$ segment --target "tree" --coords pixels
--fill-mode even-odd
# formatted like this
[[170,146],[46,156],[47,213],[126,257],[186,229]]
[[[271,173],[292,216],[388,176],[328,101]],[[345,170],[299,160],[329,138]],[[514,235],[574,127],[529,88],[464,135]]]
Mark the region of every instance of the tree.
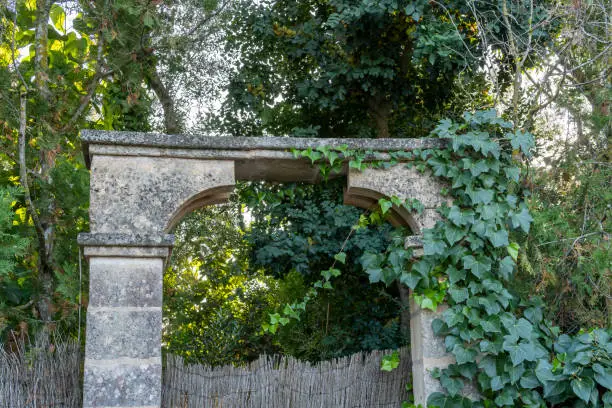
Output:
[[245,2],[232,24],[229,45],[240,50],[240,65],[232,76],[228,98],[224,106],[224,128],[233,133],[241,131],[253,134],[278,134],[316,135],[324,137],[400,137],[424,135],[447,107],[457,75],[469,66],[479,63],[475,56],[480,55],[472,20],[461,10],[466,8],[466,3],[454,2],[444,6],[435,2],[347,1],[284,1],[274,2]]
[[[0,60],[0,120],[2,136],[0,144],[0,179],[3,186],[18,185],[23,193],[17,195],[16,209],[25,211],[18,223],[23,224],[19,232],[33,240],[19,266],[30,272],[17,280],[32,288],[28,299],[23,297],[15,307],[21,307],[31,326],[55,327],[59,325],[75,332],[78,325],[76,314],[81,298],[77,275],[78,251],[75,238],[78,232],[87,229],[88,173],[83,163],[78,134],[79,128],[92,127],[108,129],[149,129],[150,102],[145,89],[143,73],[148,63],[146,36],[150,25],[149,17],[155,12],[155,5],[136,2],[111,3],[104,1],[63,5],[52,0],[18,1],[0,6],[1,29]],[[10,325],[19,323],[13,319]]]

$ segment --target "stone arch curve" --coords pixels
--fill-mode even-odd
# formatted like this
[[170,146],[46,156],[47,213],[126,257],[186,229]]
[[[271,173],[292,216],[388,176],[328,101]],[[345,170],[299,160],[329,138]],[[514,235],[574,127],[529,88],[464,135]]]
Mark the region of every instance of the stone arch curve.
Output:
[[[198,207],[225,202],[238,180],[259,180],[285,182],[303,181],[312,183],[320,181],[319,171],[308,159],[296,158],[291,151],[323,146],[376,151],[372,159],[383,158],[391,151],[440,147],[444,141],[431,139],[332,139],[212,137],[123,132],[82,131],[82,139],[86,162],[91,171],[90,194],[90,232],[78,237],[90,266],[90,298],[88,306],[83,407],[159,407],[161,402],[161,318],[163,269],[173,243],[173,236],[168,233],[186,213]],[[392,208],[391,224],[409,226],[415,235],[434,225],[438,217],[436,210],[445,200],[440,193],[442,185],[428,173],[423,174],[405,163],[399,163],[389,168],[367,169],[361,172],[351,169],[346,162],[339,176],[346,176],[347,182],[344,198],[346,204],[369,208],[382,197],[417,198],[426,207],[421,214],[413,214],[399,208]],[[431,325],[434,315],[411,306],[410,321],[415,402],[423,404],[430,393],[440,389],[439,384],[428,374],[428,369],[453,362],[445,352],[443,343],[432,335]],[[420,240],[415,236],[407,241],[407,246],[419,248]]]

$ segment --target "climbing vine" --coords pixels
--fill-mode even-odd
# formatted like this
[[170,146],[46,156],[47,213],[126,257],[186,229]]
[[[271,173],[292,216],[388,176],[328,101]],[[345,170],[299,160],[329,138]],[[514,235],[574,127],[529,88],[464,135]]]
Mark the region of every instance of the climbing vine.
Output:
[[[537,299],[520,299],[507,290],[508,282],[516,271],[521,235],[528,234],[532,220],[526,201],[529,193],[521,184],[521,159],[531,157],[534,141],[532,134],[514,130],[512,124],[497,116],[494,110],[465,113],[461,121],[442,120],[431,135],[448,140],[447,148],[388,153],[384,158],[375,152],[354,152],[345,147],[295,151],[296,157],[309,157],[325,177],[339,171],[345,161],[350,168],[389,167],[410,159],[401,165],[414,166],[421,172],[428,170],[448,184],[444,192],[452,198],[452,205],[439,208],[442,220],[423,232],[423,256],[417,260],[410,249],[404,248],[402,235],[398,233],[384,253],[365,253],[360,260],[372,283],[382,281],[388,285],[397,280],[411,288],[415,300],[421,307],[435,310],[439,304],[446,303],[449,307],[432,323],[435,335],[443,336],[447,351],[455,357],[456,363],[433,372],[447,392],[430,394],[428,405],[435,407],[571,406],[576,407],[612,407],[612,342],[610,330],[597,329],[569,337],[543,318],[543,303]],[[296,318],[319,289],[332,289],[332,278],[340,276],[342,270],[336,265],[345,263],[346,254],[341,249],[330,269],[321,272],[322,277],[301,302],[286,306],[282,314],[272,315],[269,330]],[[402,206],[413,212],[423,208],[417,201],[392,198],[379,200],[377,209],[361,219],[354,229],[382,220],[392,206]],[[475,402],[463,396],[462,391],[469,384],[476,385],[481,398]]]

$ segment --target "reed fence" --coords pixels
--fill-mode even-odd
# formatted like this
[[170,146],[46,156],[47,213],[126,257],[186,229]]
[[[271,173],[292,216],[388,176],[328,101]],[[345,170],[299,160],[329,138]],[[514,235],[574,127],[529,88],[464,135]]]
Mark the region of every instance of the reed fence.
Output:
[[410,354],[408,348],[401,348],[400,353],[400,366],[391,372],[381,371],[381,359],[390,351],[376,351],[369,353],[358,353],[348,357],[311,364],[299,361],[291,357],[264,356],[244,367],[229,366],[214,368],[198,365],[185,365],[180,357],[168,356],[164,373],[162,396],[162,406],[168,408],[310,408],[349,408],[400,407],[402,402],[408,399],[406,388],[410,374]]
[[[400,353],[400,366],[392,372],[380,371],[381,359],[390,351],[376,351],[368,353],[358,353],[348,357],[311,364],[288,357],[264,356],[244,367],[225,366],[213,368],[201,365],[186,365],[179,356],[168,355],[165,362],[162,386],[162,408],[353,408],[398,407],[409,397],[406,387],[410,374],[410,354],[408,348],[401,348]],[[16,350],[9,352],[0,349],[0,408],[80,408],[82,404],[82,389],[81,385],[82,367],[81,351],[77,343],[68,341],[51,344],[47,341],[38,341],[32,345],[19,344]]]
[[81,354],[79,345],[75,342],[69,341],[61,341],[52,343],[46,340],[39,339],[32,345],[19,342],[13,343],[14,349],[9,352],[0,348],[0,408],[80,408],[82,404],[81,383]]

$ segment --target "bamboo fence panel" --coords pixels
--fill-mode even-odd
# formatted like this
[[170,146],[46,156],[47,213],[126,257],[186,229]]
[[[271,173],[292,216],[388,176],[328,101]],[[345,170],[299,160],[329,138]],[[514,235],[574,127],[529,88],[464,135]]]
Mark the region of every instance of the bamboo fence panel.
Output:
[[79,346],[76,342],[66,341],[51,343],[41,340],[37,340],[34,345],[27,346],[23,343],[17,343],[17,349],[10,352],[0,349],[0,408],[78,408],[82,406],[81,382],[81,355]]
[[299,361],[291,357],[264,356],[244,367],[225,366],[213,368],[200,365],[185,365],[180,357],[169,355],[166,360],[162,393],[162,408],[313,408],[348,407],[353,408],[400,407],[402,402],[410,397],[405,387],[410,378],[410,353],[408,347],[400,349],[400,366],[391,372],[380,371],[382,357],[391,351],[376,351],[368,353],[358,353],[344,358],[312,364]]

